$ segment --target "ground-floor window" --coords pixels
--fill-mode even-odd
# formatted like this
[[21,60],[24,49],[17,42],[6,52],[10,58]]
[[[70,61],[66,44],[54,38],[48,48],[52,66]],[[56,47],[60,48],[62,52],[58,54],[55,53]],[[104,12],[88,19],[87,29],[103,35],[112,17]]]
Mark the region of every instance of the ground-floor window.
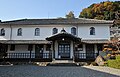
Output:
[[15,45],[13,44],[14,45],[10,45],[10,50],[13,51],[15,50]]
[[46,51],[50,51],[51,50],[51,46],[52,45],[48,44],[46,46]]

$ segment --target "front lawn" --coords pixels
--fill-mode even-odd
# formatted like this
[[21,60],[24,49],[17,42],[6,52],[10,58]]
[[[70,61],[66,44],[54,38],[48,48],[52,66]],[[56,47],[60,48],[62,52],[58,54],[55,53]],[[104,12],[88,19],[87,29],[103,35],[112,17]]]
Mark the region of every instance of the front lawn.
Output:
[[115,68],[120,69],[120,55],[117,55],[115,60],[108,60],[107,63],[108,66],[111,67]]

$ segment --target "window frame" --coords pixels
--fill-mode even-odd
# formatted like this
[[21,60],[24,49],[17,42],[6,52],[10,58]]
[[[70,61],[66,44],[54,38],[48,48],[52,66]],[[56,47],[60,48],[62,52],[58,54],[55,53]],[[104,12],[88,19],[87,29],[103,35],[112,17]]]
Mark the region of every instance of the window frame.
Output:
[[0,33],[1,36],[5,36],[5,29],[3,27],[1,30],[1,35]]
[[40,28],[35,28],[35,34],[33,35],[37,36],[40,36]]
[[95,28],[94,27],[90,27],[90,35],[95,35]]
[[22,28],[18,28],[17,32],[17,36],[22,36]]
[[53,28],[52,30],[52,34],[54,34],[58,33],[58,29],[57,28]]
[[71,34],[73,35],[77,35],[77,31],[76,27],[72,27],[71,30]]

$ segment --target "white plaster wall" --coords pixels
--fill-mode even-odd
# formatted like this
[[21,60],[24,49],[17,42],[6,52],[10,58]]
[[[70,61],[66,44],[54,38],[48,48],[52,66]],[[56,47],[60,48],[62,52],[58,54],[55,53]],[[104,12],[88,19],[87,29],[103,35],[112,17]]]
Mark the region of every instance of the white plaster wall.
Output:
[[5,36],[0,36],[0,40],[10,40],[10,38],[11,28],[8,26],[1,26],[0,24],[0,32],[3,27],[5,31]]
[[[12,36],[11,40],[45,40],[45,38],[51,36],[52,34],[52,30],[53,28],[57,28],[58,30],[58,34],[63,28],[67,31],[65,32],[71,33],[71,29],[72,27],[76,27],[77,29],[77,34],[80,38],[85,39],[109,39],[110,37],[109,25],[107,24],[81,24],[79,25],[11,25],[12,27]],[[11,29],[9,25],[5,26],[0,26],[0,29],[3,28],[5,29],[5,36],[0,36],[0,40],[10,40],[10,37]],[[89,27],[95,27],[95,35],[90,35],[89,29],[91,28]],[[35,33],[35,28],[40,28],[40,36],[36,36],[34,35]],[[22,34],[23,32],[22,36],[17,36],[17,32],[18,28],[22,28]]]
[[[110,36],[109,25],[105,24],[84,24],[86,25],[82,25],[78,26],[78,36],[83,39],[110,39]],[[95,35],[90,35],[90,27],[94,27],[95,29]]]
[[[68,25],[55,25],[51,26],[45,25],[38,25],[34,26],[24,25],[26,26],[21,25],[21,27],[19,26],[20,27],[14,26],[12,27],[13,31],[12,32],[12,40],[45,40],[46,37],[49,37],[54,34],[52,34],[52,29],[55,28],[59,29],[58,30],[58,34],[63,28],[67,31],[65,32],[71,33],[71,28],[76,26]],[[40,36],[37,36],[33,35],[35,34],[35,28],[40,28]],[[17,36],[17,30],[20,28],[22,28],[22,34],[23,32],[22,36]]]

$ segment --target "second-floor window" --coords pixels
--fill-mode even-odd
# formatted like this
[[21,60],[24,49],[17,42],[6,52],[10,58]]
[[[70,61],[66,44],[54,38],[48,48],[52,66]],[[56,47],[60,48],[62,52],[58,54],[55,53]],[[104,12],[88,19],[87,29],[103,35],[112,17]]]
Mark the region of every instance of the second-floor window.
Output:
[[76,35],[76,28],[74,27],[71,28],[71,33],[72,35]]
[[58,29],[57,28],[53,28],[53,34],[54,34],[58,33]]
[[3,27],[1,30],[1,36],[5,36],[5,31]]
[[22,36],[22,28],[19,28],[17,32],[17,36]]
[[90,35],[95,35],[95,29],[96,28],[92,27],[90,29]]
[[41,29],[37,28],[35,30],[35,36],[40,36],[40,30]]

